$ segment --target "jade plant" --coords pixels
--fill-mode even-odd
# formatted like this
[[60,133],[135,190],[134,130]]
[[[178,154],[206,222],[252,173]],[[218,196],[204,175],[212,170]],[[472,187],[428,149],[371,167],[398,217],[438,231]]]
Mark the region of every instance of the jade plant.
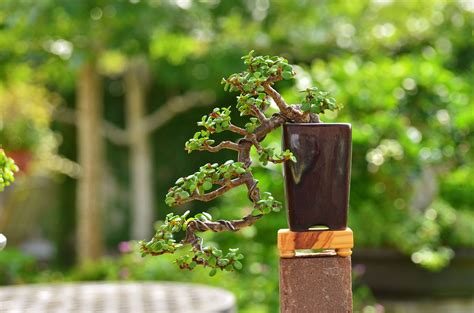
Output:
[[[3,149],[0,148],[0,192],[2,192],[6,186],[9,186],[14,180],[14,173],[19,171],[18,167],[15,163],[13,159],[9,158],[5,153]],[[0,250],[3,250],[6,245],[7,240],[5,236],[0,232]]]
[[17,165],[15,164],[14,160],[8,157],[5,153],[3,149],[0,149],[0,192],[4,190],[5,187],[10,185],[14,180],[14,173],[18,171],[19,169]]
[[[207,202],[213,200],[234,188],[245,184],[248,191],[248,197],[254,206],[251,213],[238,220],[213,220],[209,213],[203,212],[191,217],[188,211],[182,215],[168,214],[163,222],[157,228],[156,233],[150,241],[140,241],[140,248],[142,255],[158,255],[175,252],[180,248],[190,247],[189,252],[177,258],[176,262],[180,268],[192,270],[198,265],[211,268],[210,275],[215,275],[218,269],[229,271],[242,268],[241,260],[243,256],[238,249],[230,249],[226,252],[212,246],[204,246],[198,233],[207,231],[218,232],[229,231],[233,232],[252,225],[271,211],[279,211],[281,204],[270,193],[261,191],[252,173],[251,148],[255,149],[262,164],[288,162],[298,162],[292,152],[288,150],[279,152],[273,148],[264,146],[262,142],[267,135],[285,123],[320,123],[319,113],[340,109],[334,98],[315,87],[304,90],[301,104],[288,104],[274,87],[276,82],[292,79],[296,74],[286,59],[276,56],[254,56],[252,51],[242,58],[247,70],[222,79],[225,91],[238,92],[236,107],[240,114],[249,118],[248,122],[242,127],[232,124],[230,107],[216,108],[197,123],[202,128],[193,137],[185,143],[185,150],[189,153],[196,151],[217,152],[224,149],[232,150],[237,153],[237,160],[230,160],[222,164],[206,164],[200,167],[198,171],[191,175],[179,178],[167,194],[165,201],[168,206],[179,206],[195,200]],[[243,136],[239,140],[233,141],[226,140],[216,144],[211,135],[227,131]],[[277,106],[278,112],[271,115],[265,113],[273,103]],[[173,236],[180,232],[185,232],[184,239],[178,242]]]

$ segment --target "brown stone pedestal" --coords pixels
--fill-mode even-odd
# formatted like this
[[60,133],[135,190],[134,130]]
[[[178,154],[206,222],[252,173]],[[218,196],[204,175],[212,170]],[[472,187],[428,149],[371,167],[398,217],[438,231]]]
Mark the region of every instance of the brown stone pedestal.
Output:
[[331,256],[313,256],[309,257],[280,258],[280,313],[345,313],[352,312],[351,269],[351,261],[350,257]]

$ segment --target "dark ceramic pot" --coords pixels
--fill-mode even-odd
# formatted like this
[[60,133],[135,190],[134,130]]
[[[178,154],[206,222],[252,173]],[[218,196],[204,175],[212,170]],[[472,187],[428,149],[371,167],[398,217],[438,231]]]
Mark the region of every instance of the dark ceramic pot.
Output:
[[295,231],[304,231],[316,226],[325,226],[333,230],[345,229],[347,225],[350,179],[352,140],[351,124],[325,124],[296,123],[283,125],[283,149],[290,149],[297,158],[297,162],[284,162],[285,188],[288,212],[288,218],[290,230]]

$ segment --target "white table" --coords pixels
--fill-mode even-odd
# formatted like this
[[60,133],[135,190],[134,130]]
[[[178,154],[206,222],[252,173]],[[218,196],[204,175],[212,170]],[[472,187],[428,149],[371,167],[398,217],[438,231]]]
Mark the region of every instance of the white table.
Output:
[[165,282],[121,282],[93,283],[52,284],[42,284],[0,287],[0,313],[90,313],[95,312],[114,313],[118,312],[147,313],[236,313],[234,295],[227,291],[202,285]]
[[7,239],[1,232],[0,234],[0,251],[4,249],[7,243]]

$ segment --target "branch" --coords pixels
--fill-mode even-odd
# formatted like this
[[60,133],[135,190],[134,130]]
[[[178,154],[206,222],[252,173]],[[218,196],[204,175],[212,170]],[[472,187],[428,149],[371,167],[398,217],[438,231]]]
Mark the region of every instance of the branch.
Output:
[[295,121],[296,122],[307,122],[307,118],[303,113],[288,105],[286,103],[280,94],[268,84],[263,84],[266,93],[274,100],[279,109],[282,113],[283,114],[291,120]]
[[229,126],[229,130],[232,132],[242,135],[244,135],[244,136],[248,134],[248,132],[244,129],[235,125],[231,124]]
[[206,105],[214,100],[215,97],[213,93],[209,92],[189,92],[181,96],[174,97],[169,100],[162,106],[145,118],[144,123],[144,127],[145,131],[149,133],[152,132],[166,123],[172,119],[177,115],[193,107],[198,106]]
[[259,220],[263,215],[247,215],[241,219],[235,220],[221,220],[213,222],[211,221],[206,221],[194,220],[189,222],[187,226],[186,232],[186,236],[181,243],[186,244],[190,244],[198,251],[202,249],[201,244],[201,240],[196,234],[196,232],[207,232],[205,231],[220,232],[230,231],[234,232],[239,230],[245,227],[249,227]]
[[216,232],[233,231],[237,231],[242,228],[250,226],[254,224],[259,218],[264,215],[257,215],[255,216],[251,215],[247,215],[241,219],[235,220],[219,220],[214,222],[210,221],[203,222],[198,220],[191,221],[188,225],[188,228],[191,223],[195,224],[195,231],[201,232],[210,231]]
[[177,205],[185,204],[186,203],[195,200],[206,202],[210,201],[216,198],[224,193],[229,190],[245,183],[247,179],[243,176],[232,180],[228,183],[221,187],[213,191],[208,193],[202,194],[195,193],[188,198],[176,202]]
[[255,133],[253,133],[245,137],[248,138],[255,147],[256,148],[258,152],[260,152],[262,151],[262,147],[257,139],[257,137]]
[[[102,122],[102,132],[104,136],[112,142],[117,145],[125,145],[129,144],[129,136],[128,131],[122,129],[116,126],[112,123],[104,120]],[[53,112],[53,118],[57,121],[72,125],[77,125],[77,114],[74,110],[64,107],[60,107]]]
[[275,113],[271,118],[267,119],[266,123],[261,125],[255,129],[254,133],[256,136],[258,141],[261,142],[265,137],[268,133],[279,127],[289,120],[288,119],[288,118],[281,113]]
[[268,158],[267,160],[272,163],[276,164],[283,163],[287,161],[286,159],[278,159]]
[[239,151],[239,147],[238,144],[235,143],[230,141],[224,141],[215,146],[203,145],[201,149],[198,150],[202,151],[217,152],[223,149],[227,149],[237,151]]
[[103,120],[102,123],[102,131],[105,137],[111,141],[113,143],[117,145],[123,145],[121,146],[128,145],[130,142],[129,131],[127,130],[122,129],[116,126],[112,123],[105,120]]
[[268,120],[262,111],[260,111],[257,107],[253,106],[252,110],[252,114],[253,112],[255,117],[256,116],[260,122],[262,124],[263,124]]
[[[185,94],[186,95],[174,97],[169,100],[161,107],[144,119],[144,130],[149,133],[160,127],[172,119],[177,115],[192,107],[206,104],[213,101],[214,95],[209,92],[189,92]],[[117,145],[128,145],[130,141],[128,130],[124,130],[105,120],[102,120],[102,131],[104,136],[113,143]],[[53,118],[57,121],[72,125],[77,125],[77,113],[73,110],[63,107],[61,107],[54,111]]]
[[68,124],[72,125],[76,125],[76,123],[77,115],[75,111],[62,106],[60,106],[55,110],[53,112],[52,118],[57,121]]

